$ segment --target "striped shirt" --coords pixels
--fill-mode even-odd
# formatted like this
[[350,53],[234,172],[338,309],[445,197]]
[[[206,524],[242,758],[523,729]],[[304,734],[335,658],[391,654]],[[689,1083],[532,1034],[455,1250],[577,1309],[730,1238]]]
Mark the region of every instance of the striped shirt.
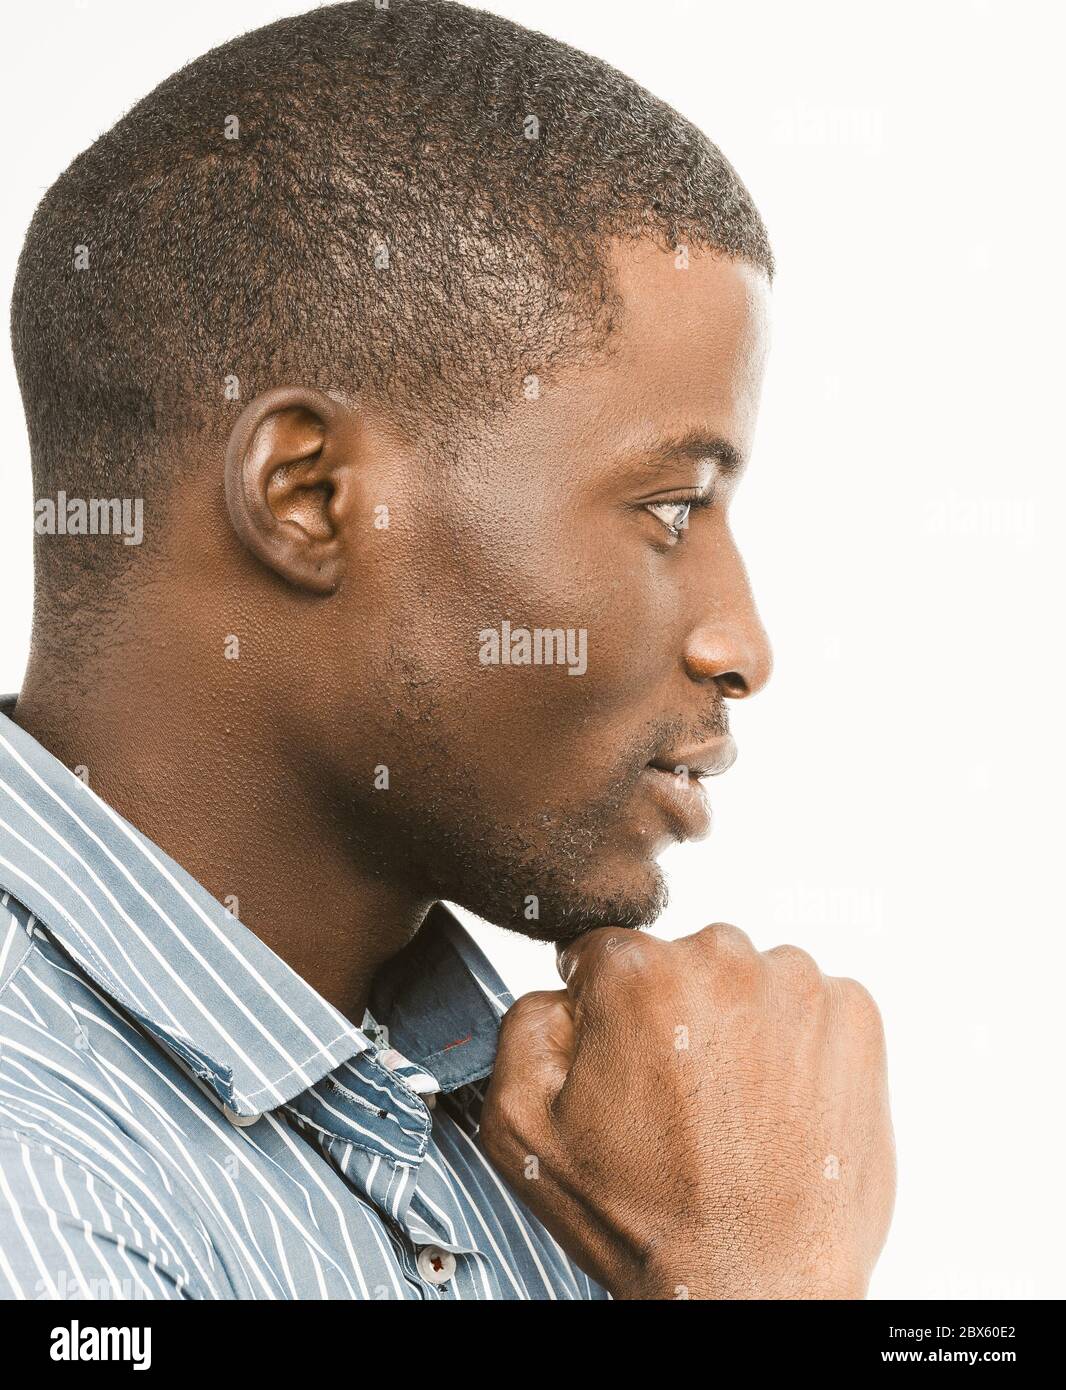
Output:
[[604,1299],[608,1295],[582,1273],[489,1165],[478,1144],[478,1119],[484,1084],[492,1069],[500,1016],[513,1000],[454,914],[438,904],[415,937],[375,978],[364,1027],[354,1026],[190,876],[4,714],[0,715],[0,1296],[9,1298],[372,1299]]

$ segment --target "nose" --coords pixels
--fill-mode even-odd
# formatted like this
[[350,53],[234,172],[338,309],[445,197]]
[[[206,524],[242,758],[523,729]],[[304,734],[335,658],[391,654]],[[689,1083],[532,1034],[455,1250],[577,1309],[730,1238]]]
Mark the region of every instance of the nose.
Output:
[[741,699],[757,693],[769,680],[773,664],[772,649],[756,608],[748,579],[739,557],[735,555],[735,568],[728,582],[723,584],[720,576],[716,576],[715,591],[700,618],[690,631],[684,646],[683,663],[688,677],[698,683],[715,682],[724,698]]

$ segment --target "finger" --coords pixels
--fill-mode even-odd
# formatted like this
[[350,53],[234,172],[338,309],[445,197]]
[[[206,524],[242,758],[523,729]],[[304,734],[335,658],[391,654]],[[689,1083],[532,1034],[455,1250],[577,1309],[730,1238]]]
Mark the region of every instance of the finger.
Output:
[[576,1040],[571,1002],[565,990],[532,992],[518,999],[502,1019],[493,1074],[493,1087],[525,1092],[550,1101],[562,1087],[573,1060]]
[[575,1001],[587,999],[594,982],[602,986],[614,980],[631,977],[659,959],[668,944],[632,928],[608,927],[590,930],[557,945],[557,968],[571,998]]

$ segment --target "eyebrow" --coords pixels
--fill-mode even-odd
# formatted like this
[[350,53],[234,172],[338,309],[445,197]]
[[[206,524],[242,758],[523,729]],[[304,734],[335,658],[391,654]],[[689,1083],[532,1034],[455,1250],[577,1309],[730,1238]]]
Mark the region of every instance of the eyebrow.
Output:
[[636,447],[628,453],[627,460],[639,461],[652,466],[658,466],[677,459],[687,459],[696,462],[708,459],[713,460],[722,476],[734,476],[744,470],[745,460],[739,450],[724,437],[707,433],[697,429],[678,436],[664,436],[647,445]]

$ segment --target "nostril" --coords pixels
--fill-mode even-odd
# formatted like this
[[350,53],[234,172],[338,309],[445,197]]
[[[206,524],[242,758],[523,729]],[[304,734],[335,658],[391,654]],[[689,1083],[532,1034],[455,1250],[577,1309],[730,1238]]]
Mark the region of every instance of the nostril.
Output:
[[726,698],[739,699],[747,697],[750,693],[750,687],[742,675],[737,672],[727,672],[717,677],[717,683],[722,693]]

